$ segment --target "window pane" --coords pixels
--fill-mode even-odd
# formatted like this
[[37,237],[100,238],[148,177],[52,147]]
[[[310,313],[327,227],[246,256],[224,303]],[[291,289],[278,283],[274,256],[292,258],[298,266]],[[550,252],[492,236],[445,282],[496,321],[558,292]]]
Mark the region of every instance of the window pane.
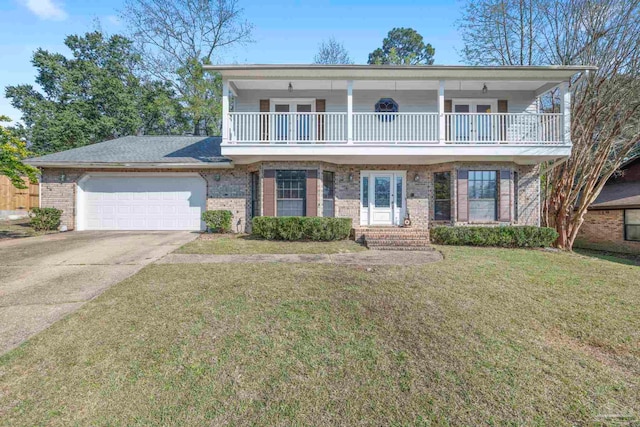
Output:
[[403,181],[402,177],[398,176],[396,178],[396,207],[398,208],[402,208],[402,196],[403,190],[402,192],[403,185]]
[[494,221],[496,218],[497,184],[497,175],[495,171],[470,171],[468,184],[469,198],[469,208],[470,220],[475,221]]
[[434,204],[434,220],[450,220],[451,216],[451,204],[450,200],[436,200]]
[[374,199],[375,207],[390,207],[390,193],[391,179],[388,177],[375,177],[374,184]]
[[627,225],[626,228],[626,240],[635,241],[640,241],[640,225]]
[[324,199],[323,202],[323,217],[334,217],[335,213],[334,208],[334,200],[332,199]]
[[640,209],[628,209],[626,210],[625,211],[625,223],[628,224],[635,224],[640,225]]
[[434,173],[434,193],[435,197],[434,206],[434,220],[450,220],[451,216],[451,176],[449,172]]
[[323,174],[323,198],[334,198],[334,172],[324,171]]
[[277,202],[277,216],[304,216],[306,203],[306,171],[292,170],[281,170],[276,172]]
[[451,198],[450,172],[443,172],[439,173],[434,173],[434,182],[435,198],[436,200],[449,199]]
[[488,200],[481,199],[477,200],[469,200],[469,209],[470,219],[476,221],[494,221],[496,217],[496,207],[495,200]]
[[277,206],[278,216],[305,216],[305,200],[277,200]]
[[369,178],[367,177],[363,177],[362,184],[362,201],[363,207],[368,207],[369,205],[369,198],[368,200],[369,194]]

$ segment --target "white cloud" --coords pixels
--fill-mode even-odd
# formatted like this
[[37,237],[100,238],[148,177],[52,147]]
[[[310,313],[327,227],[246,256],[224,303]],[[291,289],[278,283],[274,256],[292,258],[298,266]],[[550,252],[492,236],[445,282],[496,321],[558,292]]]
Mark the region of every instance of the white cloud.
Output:
[[120,26],[122,23],[119,17],[115,15],[108,15],[106,18],[107,22],[110,24],[114,26]]
[[52,20],[61,21],[66,19],[68,15],[63,9],[61,5],[57,4],[52,0],[23,0],[23,2],[28,9],[33,13],[40,18],[44,20]]

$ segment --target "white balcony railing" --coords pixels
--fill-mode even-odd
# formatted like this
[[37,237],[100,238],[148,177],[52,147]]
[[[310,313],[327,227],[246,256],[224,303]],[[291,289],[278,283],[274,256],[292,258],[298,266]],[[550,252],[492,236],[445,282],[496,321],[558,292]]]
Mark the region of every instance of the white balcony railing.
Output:
[[528,113],[522,113],[518,114],[510,113],[445,113],[446,141],[457,144],[538,144],[542,145],[551,144],[559,144],[563,143],[562,126],[562,115],[555,113],[532,114]]
[[[440,122],[438,113],[353,113],[350,121],[347,113],[244,113],[234,112],[228,114],[229,126],[228,143],[233,144],[253,143],[284,144],[341,144],[345,143],[364,144],[455,144],[560,145],[565,144],[563,132],[563,114],[553,113],[532,114],[528,113],[444,113],[444,132],[440,131]],[[348,141],[349,125],[353,135],[352,141]]]
[[345,143],[347,139],[347,113],[230,113],[230,141],[241,143],[263,143],[290,144],[329,143]]
[[357,143],[384,143],[388,144],[403,143],[438,143],[438,113],[353,113],[353,140]]

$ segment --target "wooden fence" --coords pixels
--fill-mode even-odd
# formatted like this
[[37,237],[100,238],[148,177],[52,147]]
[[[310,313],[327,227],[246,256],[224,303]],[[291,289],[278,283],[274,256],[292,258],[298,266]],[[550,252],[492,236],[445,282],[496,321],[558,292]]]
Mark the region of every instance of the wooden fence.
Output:
[[39,183],[29,183],[26,189],[16,189],[11,182],[6,176],[0,175],[0,210],[28,210],[39,205]]

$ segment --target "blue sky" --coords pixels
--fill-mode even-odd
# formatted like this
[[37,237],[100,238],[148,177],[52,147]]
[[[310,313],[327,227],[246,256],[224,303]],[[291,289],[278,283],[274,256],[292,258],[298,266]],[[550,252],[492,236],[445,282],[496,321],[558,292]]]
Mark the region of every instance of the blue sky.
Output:
[[[394,27],[413,27],[436,49],[435,62],[439,64],[459,64],[458,49],[463,47],[455,25],[462,6],[461,1],[377,0],[239,0],[247,19],[254,24],[253,43],[224,52],[218,62],[259,63],[310,63],[321,41],[332,36],[343,43],[356,63],[366,63],[369,52],[380,46],[387,32]],[[34,70],[30,61],[33,51],[39,47],[52,51],[68,53],[62,41],[66,35],[82,33],[95,29],[98,21],[103,30],[110,34],[126,30],[117,17],[124,0],[0,0],[0,113],[17,120],[20,115],[4,97],[4,86],[25,83],[34,83]]]

